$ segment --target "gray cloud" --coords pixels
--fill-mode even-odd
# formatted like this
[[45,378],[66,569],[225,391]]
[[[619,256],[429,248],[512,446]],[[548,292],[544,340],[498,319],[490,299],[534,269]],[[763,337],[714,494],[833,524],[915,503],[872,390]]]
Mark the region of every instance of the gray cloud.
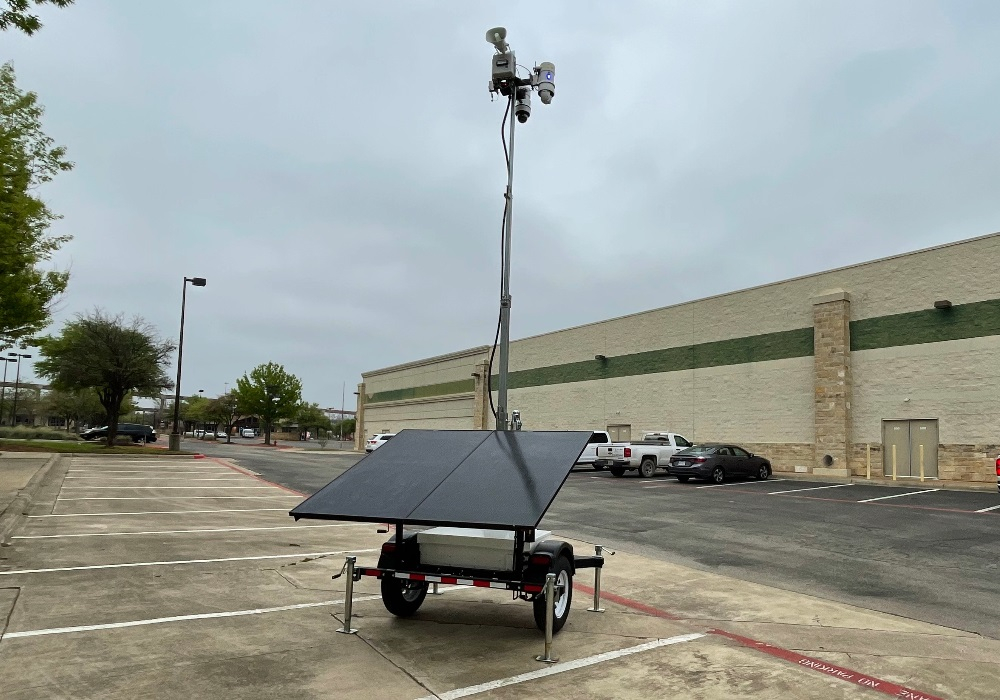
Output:
[[1000,7],[988,2],[556,3],[514,3],[502,17],[490,6],[456,2],[380,3],[181,1],[165,4],[94,0],[43,16],[47,27],[35,37],[3,36],[4,56],[14,60],[22,86],[37,91],[48,108],[46,127],[79,165],[44,192],[74,238],[56,260],[74,271],[58,320],[95,306],[143,315],[170,337],[176,333],[181,276],[204,275],[210,284],[189,294],[184,388],[214,394],[256,364],[273,359],[304,379],[307,399],[334,406],[346,381],[349,395],[361,371],[490,341],[495,326],[504,170],[499,135],[503,105],[489,100],[487,27],[504,22],[521,64],[551,59],[557,66],[557,98],[517,129],[512,333],[520,337],[994,231],[997,226],[1000,146],[994,123],[1000,97]]

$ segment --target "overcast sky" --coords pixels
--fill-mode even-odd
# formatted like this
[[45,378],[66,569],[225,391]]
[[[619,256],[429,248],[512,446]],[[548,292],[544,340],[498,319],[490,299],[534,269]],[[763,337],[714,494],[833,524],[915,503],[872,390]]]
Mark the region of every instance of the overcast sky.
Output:
[[177,337],[182,277],[205,276],[209,286],[188,290],[183,392],[216,395],[254,365],[273,360],[303,379],[305,399],[339,407],[344,381],[350,409],[360,372],[491,342],[498,308],[500,231],[505,175],[499,132],[504,107],[487,93],[491,52],[484,30],[503,23],[520,64],[554,61],[558,86],[552,105],[536,104],[516,139],[512,335],[518,338],[1000,230],[1000,3],[894,1],[566,2],[336,2],[332,0],[81,0],[66,10],[42,9],[44,28],[32,38],[10,31],[0,35],[0,60],[13,60],[21,88],[36,91],[46,108],[45,127],[77,165],[42,192],[62,219],[55,230],[74,236],[54,261],[72,275],[54,325],[95,307],[142,316],[168,337]]

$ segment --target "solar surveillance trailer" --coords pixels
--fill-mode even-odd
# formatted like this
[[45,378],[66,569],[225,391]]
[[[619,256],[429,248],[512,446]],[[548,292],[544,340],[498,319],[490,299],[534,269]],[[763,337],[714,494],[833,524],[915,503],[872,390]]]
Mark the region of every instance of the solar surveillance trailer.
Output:
[[[495,27],[486,32],[486,41],[493,45],[496,51],[492,58],[491,70],[492,74],[488,86],[491,94],[507,98],[507,110],[505,120],[511,111],[518,122],[525,123],[531,115],[531,92],[536,89],[543,104],[550,104],[555,93],[555,65],[550,62],[543,62],[527,72],[527,77],[518,76],[518,65],[513,51],[506,42],[507,32],[504,27]],[[511,119],[509,129],[509,146],[505,143],[508,177],[505,197],[503,256],[499,333],[498,404],[496,410],[496,424],[498,428],[520,430],[520,420],[508,422],[508,407],[507,398],[509,355],[509,328],[511,301],[510,288],[510,256],[511,252],[513,157],[515,119]]]

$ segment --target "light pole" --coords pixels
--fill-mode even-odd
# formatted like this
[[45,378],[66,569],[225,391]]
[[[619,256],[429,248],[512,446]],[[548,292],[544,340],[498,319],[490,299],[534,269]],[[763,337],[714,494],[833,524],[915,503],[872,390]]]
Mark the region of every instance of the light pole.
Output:
[[[507,31],[502,26],[487,30],[486,39],[497,50],[492,59],[492,78],[489,83],[489,91],[507,97],[506,120],[512,111],[518,122],[525,123],[531,115],[531,92],[536,89],[543,104],[550,104],[555,92],[554,79],[555,66],[549,62],[544,62],[534,67],[527,78],[517,77],[517,65],[514,53],[506,41]],[[511,301],[510,288],[510,270],[512,213],[513,155],[515,120],[511,118],[509,129],[509,146],[505,144],[505,151],[507,170],[507,185],[505,193],[504,228],[502,251],[502,276],[500,302],[498,403],[496,409],[496,428],[501,430],[520,429],[520,418],[516,411],[508,426],[508,405],[507,401],[509,354],[509,330]],[[492,381],[492,353],[491,353],[488,381]]]
[[9,356],[16,356],[17,368],[12,412],[11,421],[12,425],[16,424],[17,416],[17,407],[19,384],[20,360],[33,357],[29,354],[8,353]]
[[186,298],[186,286],[189,281],[193,286],[202,287],[206,286],[206,279],[197,277],[193,278],[184,277],[182,288],[182,303],[177,365],[177,376],[175,388],[175,396],[173,418],[173,430],[169,437],[168,450],[178,451],[180,447],[181,437],[178,431],[180,393],[181,386],[182,360]]
[[[5,395],[6,381],[6,376],[9,363],[17,362],[17,359],[13,357],[0,358],[4,363],[3,383],[0,387],[0,426],[6,423],[3,410]],[[16,355],[16,353],[9,353],[9,355]]]

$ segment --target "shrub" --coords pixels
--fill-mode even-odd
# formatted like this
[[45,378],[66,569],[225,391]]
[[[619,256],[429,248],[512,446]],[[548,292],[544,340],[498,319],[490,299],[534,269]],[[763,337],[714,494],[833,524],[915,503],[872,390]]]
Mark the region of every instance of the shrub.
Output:
[[134,444],[133,440],[130,436],[122,435],[116,435],[114,439],[114,446],[126,446]]
[[74,433],[46,427],[16,426],[9,427],[0,427],[0,438],[19,439],[61,440],[70,441],[80,440],[79,436]]

